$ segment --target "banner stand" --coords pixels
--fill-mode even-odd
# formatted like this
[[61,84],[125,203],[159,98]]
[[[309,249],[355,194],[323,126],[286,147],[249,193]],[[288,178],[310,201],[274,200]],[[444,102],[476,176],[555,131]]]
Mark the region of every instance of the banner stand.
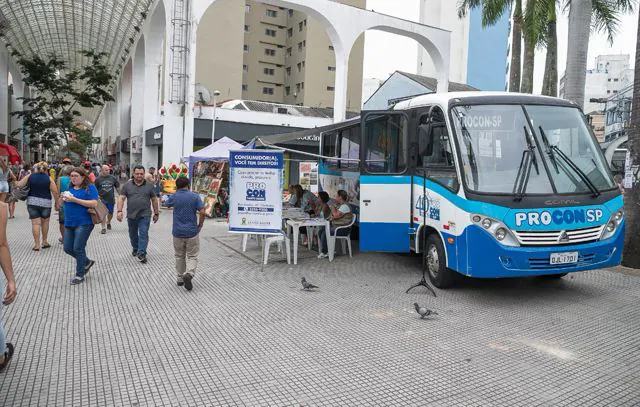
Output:
[[[282,235],[282,200],[284,157],[283,151],[263,150],[231,150],[229,161],[229,181],[230,185],[229,202],[229,233],[236,233],[262,235],[264,237]],[[266,242],[264,238],[262,240],[261,271],[264,271],[264,254]]]

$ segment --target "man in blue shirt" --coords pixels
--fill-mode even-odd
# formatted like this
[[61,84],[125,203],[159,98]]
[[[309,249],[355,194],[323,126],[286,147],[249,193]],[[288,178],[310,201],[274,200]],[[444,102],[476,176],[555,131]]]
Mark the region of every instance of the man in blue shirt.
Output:
[[[189,291],[193,288],[192,281],[195,273],[199,251],[199,232],[201,231],[205,217],[205,212],[204,205],[199,195],[189,190],[189,179],[185,177],[181,177],[176,180],[176,193],[170,196],[166,203],[167,207],[173,207],[173,225],[172,229],[174,249],[176,261],[177,281],[177,286],[184,286]],[[196,220],[196,212],[199,216]]]

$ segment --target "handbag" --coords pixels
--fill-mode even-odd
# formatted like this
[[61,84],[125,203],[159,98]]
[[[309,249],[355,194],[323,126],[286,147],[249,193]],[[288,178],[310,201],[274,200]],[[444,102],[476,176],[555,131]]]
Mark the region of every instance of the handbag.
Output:
[[107,208],[99,198],[96,208],[90,208],[87,210],[91,217],[93,224],[99,224],[103,222],[107,217],[109,212]]
[[11,194],[14,200],[19,200],[24,201],[25,199],[26,201],[30,188],[26,186],[22,188],[14,187],[13,186]]

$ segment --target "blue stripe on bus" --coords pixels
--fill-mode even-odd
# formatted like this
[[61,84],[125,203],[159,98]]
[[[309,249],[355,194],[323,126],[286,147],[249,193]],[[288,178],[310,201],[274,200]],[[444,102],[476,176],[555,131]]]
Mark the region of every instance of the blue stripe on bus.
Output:
[[[409,230],[411,224],[407,223],[360,222],[360,251],[365,252],[383,252],[406,253],[410,251]],[[387,238],[393,235],[392,239]]]

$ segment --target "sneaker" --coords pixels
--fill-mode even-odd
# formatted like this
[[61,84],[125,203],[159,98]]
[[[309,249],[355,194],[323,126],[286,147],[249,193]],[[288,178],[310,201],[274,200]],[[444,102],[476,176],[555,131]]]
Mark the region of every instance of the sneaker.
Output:
[[95,264],[95,261],[93,260],[89,260],[89,262],[85,265],[84,272],[85,270],[85,275],[89,272],[90,268]]
[[84,281],[84,277],[79,277],[77,276],[73,278],[70,283],[72,285],[77,285],[83,282]]
[[142,263],[144,264],[147,263],[147,256],[145,254],[141,254],[137,256],[138,260]]
[[316,257],[319,259],[327,258],[329,257],[328,254],[322,253],[321,253]]
[[106,234],[106,230],[107,229],[103,228],[102,227],[101,234]]
[[138,256],[138,252],[137,249],[134,249],[132,252],[132,256],[136,257]]
[[14,353],[14,345],[8,342],[5,345],[6,351],[4,351],[4,359],[2,363],[0,365],[0,372],[4,370],[8,365],[11,360]]
[[191,274],[185,274],[183,278],[183,283],[186,290],[191,291],[193,287],[192,281],[193,277]]
[[112,229],[111,225],[109,222],[107,225],[107,229],[110,230]]

